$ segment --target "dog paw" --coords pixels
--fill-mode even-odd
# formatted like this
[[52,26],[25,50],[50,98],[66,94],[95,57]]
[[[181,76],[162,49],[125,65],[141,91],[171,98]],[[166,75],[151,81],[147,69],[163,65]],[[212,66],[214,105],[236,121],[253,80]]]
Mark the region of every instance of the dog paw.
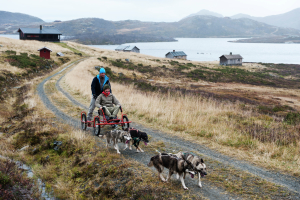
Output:
[[197,186],[201,187],[199,188],[202,188],[202,185],[201,184]]
[[188,190],[187,186],[186,188],[185,186],[184,190]]

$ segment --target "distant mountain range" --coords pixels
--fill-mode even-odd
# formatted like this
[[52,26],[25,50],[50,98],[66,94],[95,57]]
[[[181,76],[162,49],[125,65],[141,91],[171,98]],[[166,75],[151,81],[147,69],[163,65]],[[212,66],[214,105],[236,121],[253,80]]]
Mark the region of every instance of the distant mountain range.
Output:
[[[193,38],[208,37],[233,37],[237,38],[258,37],[272,37],[285,35],[296,36],[300,36],[300,30],[289,28],[282,28],[257,21],[246,15],[241,14],[231,17],[224,17],[219,14],[205,10],[199,12],[191,15],[177,22],[144,22],[136,20],[112,21],[96,18],[84,18],[54,23],[44,23],[41,19],[27,15],[16,13],[12,13],[0,11],[0,19],[6,23],[14,23],[16,26],[1,26],[0,20],[0,32],[8,34],[14,32],[20,27],[28,27],[32,28],[37,27],[41,23],[50,27],[54,27],[61,31],[64,36],[71,36],[78,41],[84,44],[118,44],[134,42],[151,42],[174,41],[174,38],[185,37]],[[299,13],[289,12],[291,14],[282,14],[286,19]],[[5,17],[4,21],[1,16]],[[280,22],[279,19],[274,21]]]
[[13,25],[19,24],[23,24],[25,25],[35,23],[43,23],[45,22],[41,19],[40,18],[25,14],[19,13],[15,13],[4,11],[0,11],[0,25],[7,24],[15,24]]
[[200,10],[199,12],[192,14],[191,14],[188,16],[184,18],[194,17],[193,16],[205,15],[217,17],[223,17],[223,15],[218,13],[203,9],[204,10]]
[[[292,28],[299,29],[300,31],[300,8],[298,8],[283,14],[269,16],[263,17],[256,17],[245,14],[240,13],[232,16],[229,18],[236,19],[246,18],[265,23],[271,25],[286,28]],[[223,17],[223,15],[213,12],[206,10],[202,10],[197,13],[192,14],[188,16],[203,15],[209,15],[217,17]]]

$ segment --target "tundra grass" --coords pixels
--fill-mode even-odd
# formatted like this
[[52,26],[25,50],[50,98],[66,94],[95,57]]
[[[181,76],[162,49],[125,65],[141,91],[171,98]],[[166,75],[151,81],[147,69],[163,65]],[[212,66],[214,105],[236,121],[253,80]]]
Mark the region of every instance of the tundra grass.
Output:
[[[282,119],[267,113],[262,113],[254,107],[243,106],[240,102],[233,103],[215,100],[195,95],[186,95],[178,93],[145,92],[139,91],[135,86],[121,84],[114,82],[112,85],[112,91],[121,103],[125,112],[129,115],[130,119],[154,128],[160,127],[160,130],[198,143],[207,145],[225,154],[248,160],[257,164],[268,168],[280,170],[296,176],[300,176],[300,159],[299,155],[300,143],[297,124],[289,124],[288,121],[281,121]],[[74,93],[80,93],[83,97],[87,99],[86,104],[89,102],[90,94],[89,86],[96,72],[96,70],[93,75],[88,69],[99,61],[91,59],[81,63],[65,77],[65,81]],[[274,107],[275,111],[279,110]]]
[[[180,184],[176,187],[158,182],[157,176],[153,177],[151,173],[147,173],[144,167],[131,160],[126,159],[119,155],[104,148],[102,142],[100,146],[96,143],[95,138],[81,131],[71,129],[68,125],[62,124],[56,120],[54,115],[38,100],[34,87],[38,80],[36,80],[20,88],[11,93],[11,97],[15,97],[15,101],[8,101],[12,108],[10,115],[1,125],[1,134],[0,146],[1,152],[5,155],[28,164],[31,166],[36,177],[40,177],[46,183],[46,187],[49,191],[53,191],[55,196],[62,199],[110,199],[114,198],[123,199],[143,199],[147,198],[154,199],[201,199],[187,192],[182,192]],[[28,147],[21,151],[22,147]]]
[[[205,177],[205,181],[209,181],[214,185],[224,189],[228,192],[243,196],[245,198],[254,198],[258,196],[262,196],[265,198],[276,198],[274,197],[286,198],[292,194],[284,188],[271,183],[265,181],[258,177],[252,175],[232,168],[224,165],[209,158],[204,158],[209,167],[213,171],[210,171],[210,176]],[[144,149],[154,154],[158,153],[155,151],[158,150],[161,152],[173,152],[174,150],[170,145],[165,143],[161,141],[153,141],[149,146]],[[141,170],[147,171],[147,169],[134,161],[130,161],[127,165],[131,168],[133,166],[140,166]],[[175,183],[171,185],[173,187],[175,186],[180,188],[180,185],[176,185]],[[111,155],[115,155],[114,151],[112,151]],[[94,152],[89,153],[94,153],[101,150],[99,149]],[[259,183],[263,183],[263,188]],[[45,172],[46,176],[50,173]],[[155,182],[159,184],[156,178]],[[242,186],[248,189],[240,188]],[[146,185],[150,185],[149,181]],[[48,155],[44,155],[45,158]],[[75,161],[69,161],[71,163]],[[107,162],[106,160],[101,162]],[[129,163],[133,164],[129,166]],[[45,88],[49,87],[49,85]],[[51,92],[55,92],[54,90]],[[66,149],[70,149],[69,147]],[[151,141],[151,134],[150,137]],[[104,145],[103,143],[100,144]],[[76,108],[76,106],[73,107]],[[151,173],[148,174],[151,175]]]

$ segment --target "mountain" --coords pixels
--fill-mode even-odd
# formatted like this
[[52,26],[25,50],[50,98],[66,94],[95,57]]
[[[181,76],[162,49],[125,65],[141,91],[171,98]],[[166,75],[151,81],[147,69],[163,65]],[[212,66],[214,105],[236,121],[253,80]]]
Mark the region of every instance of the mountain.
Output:
[[190,37],[194,38],[205,37],[244,37],[273,36],[286,34],[295,35],[300,35],[300,31],[292,29],[279,28],[249,19],[245,18],[237,19],[225,18],[203,15],[198,15],[186,18],[185,18],[177,22],[145,22],[134,20],[116,21],[112,21],[96,18],[85,18],[50,24],[61,31],[64,35],[75,36],[74,38],[85,44],[116,44],[133,42],[154,41],[173,41],[172,38],[181,37]]
[[15,13],[4,11],[0,11],[0,25],[3,24],[14,24],[12,25],[23,24],[39,23],[43,23],[44,21],[41,19],[30,15],[19,13]]
[[235,15],[230,18],[236,19],[243,18],[247,18],[261,22],[271,25],[286,28],[292,28],[299,29],[300,31],[300,7],[289,12],[277,15],[268,16],[264,17],[254,17],[249,15],[241,14]]
[[184,19],[187,18],[195,16],[204,16],[202,15],[211,16],[218,17],[222,18],[224,16],[218,13],[203,9],[196,13],[194,13],[184,18]]

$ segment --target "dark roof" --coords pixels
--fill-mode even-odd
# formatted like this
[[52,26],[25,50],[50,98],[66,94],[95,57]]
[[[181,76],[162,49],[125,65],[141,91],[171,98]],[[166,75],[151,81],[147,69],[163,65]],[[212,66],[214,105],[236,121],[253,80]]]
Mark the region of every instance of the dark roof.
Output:
[[140,50],[138,47],[130,45],[122,45],[118,46],[115,50],[119,50],[130,51],[134,49],[134,48],[138,48],[136,49]]
[[41,30],[38,28],[19,28],[18,32],[22,31],[25,34],[55,34],[62,35],[61,32],[56,29],[50,28],[52,29],[44,28]]
[[44,50],[42,49],[47,49],[47,50],[52,52],[52,50],[46,47],[42,47],[44,48],[38,49],[38,51]]
[[229,60],[232,59],[243,59],[243,57],[241,55],[237,54],[232,54],[230,55],[222,55],[220,58],[224,56],[225,58]]
[[169,52],[165,55],[172,54],[174,57],[179,56],[188,56],[182,51],[174,51],[176,52],[171,51],[173,52]]

